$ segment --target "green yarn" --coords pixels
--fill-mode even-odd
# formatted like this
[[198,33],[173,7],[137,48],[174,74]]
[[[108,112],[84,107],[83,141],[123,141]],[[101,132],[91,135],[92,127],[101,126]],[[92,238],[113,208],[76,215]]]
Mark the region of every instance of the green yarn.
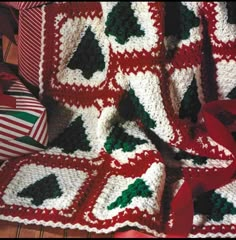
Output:
[[228,93],[227,97],[231,99],[236,99],[236,87],[234,88]]
[[76,51],[71,59],[68,64],[67,67],[73,70],[77,69],[77,68],[82,70],[82,75],[87,79],[91,78],[95,72],[99,71],[103,71],[105,67],[105,63],[104,56],[98,43],[98,40],[95,39],[95,34],[91,31],[91,27],[88,27],[81,41],[78,46]]
[[236,213],[236,209],[232,203],[228,202],[225,198],[221,197],[221,195],[214,192],[212,195],[212,202],[213,206],[211,216],[210,214],[210,218],[216,221],[220,221],[222,220],[224,215],[227,214],[231,214],[235,215]]
[[181,105],[179,111],[179,117],[182,119],[186,118],[190,118],[192,122],[196,122],[198,117],[198,114],[201,108],[201,104],[198,98],[197,88],[196,81],[195,77],[194,77],[191,83],[191,84],[185,93],[183,98],[181,102]]
[[131,98],[131,94],[127,93],[125,93],[123,97],[120,101],[118,107],[118,111],[120,116],[126,120],[133,120],[137,117],[135,111],[135,107],[133,103]]
[[212,204],[212,200],[211,198],[214,191],[215,190],[211,190],[211,191],[206,192],[197,197],[194,201],[194,214],[199,214],[210,215],[212,211],[213,206]]
[[232,1],[228,1],[227,3],[226,1],[226,6],[228,14],[227,22],[231,24],[236,24],[236,3]]
[[137,17],[134,16],[134,12],[132,8],[131,7],[131,3],[129,2],[118,2],[113,8],[111,12],[109,13],[107,18],[106,25],[105,33],[107,36],[112,35],[116,37],[116,41],[121,44],[125,44],[129,39],[132,36],[141,37],[139,36],[144,36],[144,32],[141,28],[139,24],[137,22]]
[[135,111],[136,116],[140,118],[145,127],[150,128],[155,128],[156,126],[156,124],[154,120],[152,120],[148,112],[145,111],[144,107],[140,102],[138,97],[136,97],[133,89],[130,89],[129,92],[130,97],[135,109],[134,111]]
[[148,112],[145,111],[144,107],[140,102],[138,97],[136,97],[133,89],[130,89],[129,91],[124,94],[124,96],[119,103],[118,109],[119,113],[120,116],[126,120],[134,120],[138,118],[140,118],[140,119],[145,127],[150,128],[155,128],[156,126],[156,124],[154,120],[152,120]]
[[180,39],[184,40],[189,38],[190,36],[190,30],[194,27],[198,27],[200,23],[200,19],[197,17],[196,16],[193,11],[189,10],[186,6],[180,3],[180,12],[181,16],[180,33]]
[[51,174],[34,183],[29,185],[28,187],[23,189],[22,191],[17,194],[17,196],[21,197],[32,198],[31,203],[37,206],[41,205],[46,199],[53,199],[59,197],[63,194],[58,183],[57,178],[55,174]]
[[189,38],[190,36],[190,30],[194,27],[198,27],[200,24],[200,19],[195,15],[193,11],[188,9],[188,7],[187,7],[180,2],[165,2],[165,32],[165,36],[169,36],[171,35],[176,37],[180,40],[185,40]]
[[152,197],[153,191],[150,190],[148,185],[147,185],[143,179],[139,178],[137,179],[136,179],[134,183],[130,184],[126,190],[122,191],[122,194],[113,202],[106,208],[109,210],[110,210],[114,209],[118,207],[123,208],[125,207],[133,201],[131,200],[135,197],[139,197],[148,198]]
[[197,164],[201,165],[206,164],[207,160],[207,158],[206,157],[202,157],[197,155],[193,155],[181,150],[175,154],[174,159],[176,160],[189,159],[193,159],[193,163],[196,164]]
[[194,204],[194,213],[197,214],[204,214],[208,216],[208,219],[211,219],[215,221],[219,221],[223,220],[224,215],[229,214],[235,215],[236,213],[236,209],[232,203],[228,202],[226,198],[224,198],[213,190],[199,196],[195,201]]
[[68,153],[72,153],[77,150],[88,151],[92,150],[87,139],[87,137],[84,126],[82,125],[84,124],[82,119],[81,116],[79,116],[57,137],[57,138],[49,145],[53,147],[55,146],[63,149],[63,152]]
[[130,152],[134,150],[135,150],[136,146],[141,144],[148,143],[146,140],[140,139],[132,136],[126,133],[123,128],[120,127],[116,125],[112,130],[105,143],[104,146],[107,152],[110,154],[115,150],[117,149],[121,149],[125,152]]

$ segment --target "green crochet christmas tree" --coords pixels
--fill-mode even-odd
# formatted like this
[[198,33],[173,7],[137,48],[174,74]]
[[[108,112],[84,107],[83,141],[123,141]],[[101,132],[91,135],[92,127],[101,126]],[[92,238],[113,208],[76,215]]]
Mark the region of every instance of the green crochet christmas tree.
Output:
[[112,152],[113,151],[117,149],[121,149],[125,152],[129,152],[135,150],[136,146],[142,144],[147,143],[147,141],[142,139],[137,138],[126,133],[124,129],[123,128],[116,125],[112,130],[105,143],[104,146],[107,152],[111,154]]
[[149,113],[145,111],[144,106],[140,103],[139,99],[135,94],[134,90],[132,89],[130,89],[123,99],[121,101],[118,109],[121,116],[122,117],[126,120],[133,120],[136,118],[140,118],[145,127],[150,128],[155,128],[156,126],[156,124],[154,120],[150,117]]
[[58,183],[57,178],[55,174],[51,174],[47,176],[23,189],[22,191],[17,194],[17,196],[22,197],[28,198],[32,198],[31,203],[37,206],[38,206],[42,204],[46,199],[53,199],[59,197],[63,194]]
[[190,36],[190,30],[195,27],[198,27],[200,23],[200,19],[196,16],[194,12],[180,2],[165,2],[165,31],[165,35],[167,36],[171,36],[169,35],[175,36],[180,40],[185,40],[189,38]]
[[105,33],[107,36],[112,35],[116,37],[116,41],[121,44],[125,44],[129,39],[132,36],[139,37],[144,36],[144,32],[141,28],[140,24],[138,24],[138,20],[137,18],[134,14],[134,10],[133,10],[130,2],[118,2],[113,8],[111,12],[109,13],[107,18],[106,25]]
[[127,189],[123,191],[122,192],[121,196],[120,196],[106,208],[109,210],[111,210],[118,207],[123,208],[125,207],[133,201],[131,200],[135,197],[141,197],[146,198],[151,197],[153,192],[149,189],[149,187],[145,182],[143,179],[140,178],[136,179],[134,183],[129,185]]
[[70,60],[67,66],[69,68],[73,70],[77,69],[81,69],[82,70],[82,74],[86,79],[90,79],[93,75],[94,73],[98,71],[102,71],[105,67],[104,54],[103,56],[101,48],[99,45],[98,41],[95,37],[95,34],[91,31],[91,27],[88,27],[86,31],[73,56]]
[[233,204],[233,203],[227,201],[227,199],[223,197],[219,194],[214,191],[210,191],[201,195],[195,200],[194,205],[194,210],[195,214],[203,214],[207,215],[209,219],[211,219],[215,221],[219,221],[223,220],[224,215],[229,214],[235,215],[236,213],[236,209]]
[[201,106],[201,104],[198,97],[196,81],[195,77],[194,77],[191,83],[191,84],[185,93],[183,98],[181,102],[181,105],[179,111],[179,116],[181,119],[186,118],[192,119],[191,120],[192,122],[196,122],[198,117],[198,114],[200,110]]
[[85,130],[81,116],[79,116],[57,137],[50,145],[53,147],[53,146],[58,147],[63,149],[63,152],[68,153],[72,153],[78,149],[84,151],[90,151],[91,149]]

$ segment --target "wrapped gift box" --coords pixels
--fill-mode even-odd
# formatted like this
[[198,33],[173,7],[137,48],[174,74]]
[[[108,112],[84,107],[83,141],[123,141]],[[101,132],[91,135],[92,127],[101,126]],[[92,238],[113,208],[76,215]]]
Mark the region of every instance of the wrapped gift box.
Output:
[[[13,80],[9,81],[4,81],[4,73],[0,63],[0,85],[5,95],[14,97],[16,100],[15,107],[11,107],[7,106],[0,102],[0,160],[8,160],[22,155],[31,153],[36,151],[40,151],[44,149],[47,144],[48,139],[47,126],[47,117],[46,110],[43,106],[22,83],[19,79],[12,74],[7,76],[13,76]],[[7,82],[7,84],[3,83]]]
[[43,8],[48,6],[54,2],[43,1],[41,2],[1,2],[0,5],[5,6],[15,9],[19,11],[19,32],[17,42],[17,48],[19,73],[27,82],[36,87],[38,87],[39,83],[40,71],[41,47],[42,45],[41,34],[43,22]]

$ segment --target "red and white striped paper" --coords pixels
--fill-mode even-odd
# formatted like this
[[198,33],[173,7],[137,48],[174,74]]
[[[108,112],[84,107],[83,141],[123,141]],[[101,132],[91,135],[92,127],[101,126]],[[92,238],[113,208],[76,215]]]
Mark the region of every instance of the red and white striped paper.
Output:
[[13,7],[19,10],[27,9],[32,8],[43,5],[44,4],[49,2],[47,1],[42,2],[44,1],[39,2],[41,1],[24,1],[24,2],[19,1],[17,2],[3,2],[1,3],[10,7]]
[[41,52],[41,42],[42,20],[42,6],[46,4],[50,4],[51,3],[46,1],[44,2],[2,2],[0,3],[19,10],[19,25],[18,46],[17,44],[18,50],[18,58],[19,74],[28,82],[34,86],[38,87],[39,83],[38,81],[39,77],[39,68]]
[[42,14],[42,10],[41,6],[36,8],[33,8],[26,11],[19,11],[19,38],[18,45],[19,67],[19,72],[24,79],[28,82],[35,86],[39,86],[39,69],[41,50],[41,44]]
[[16,107],[15,109],[0,107],[0,160],[6,160],[23,155],[23,154],[27,154],[44,149],[47,144],[48,140],[47,127],[47,117],[45,108],[39,102],[28,90],[20,81],[12,81],[12,84],[4,93],[16,98]]

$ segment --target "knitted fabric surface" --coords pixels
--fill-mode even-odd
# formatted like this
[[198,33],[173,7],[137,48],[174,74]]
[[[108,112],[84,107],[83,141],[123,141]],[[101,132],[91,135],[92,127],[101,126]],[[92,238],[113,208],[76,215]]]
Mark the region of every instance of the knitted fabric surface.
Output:
[[40,94],[42,102],[47,107],[49,124],[49,145],[46,151],[7,161],[1,166],[0,183],[0,219],[28,224],[41,224],[48,226],[85,230],[98,233],[106,233],[116,231],[123,227],[130,227],[157,237],[179,236],[188,237],[236,237],[236,190],[235,167],[236,143],[236,14],[234,2],[63,2],[43,6],[43,24],[40,75]]

